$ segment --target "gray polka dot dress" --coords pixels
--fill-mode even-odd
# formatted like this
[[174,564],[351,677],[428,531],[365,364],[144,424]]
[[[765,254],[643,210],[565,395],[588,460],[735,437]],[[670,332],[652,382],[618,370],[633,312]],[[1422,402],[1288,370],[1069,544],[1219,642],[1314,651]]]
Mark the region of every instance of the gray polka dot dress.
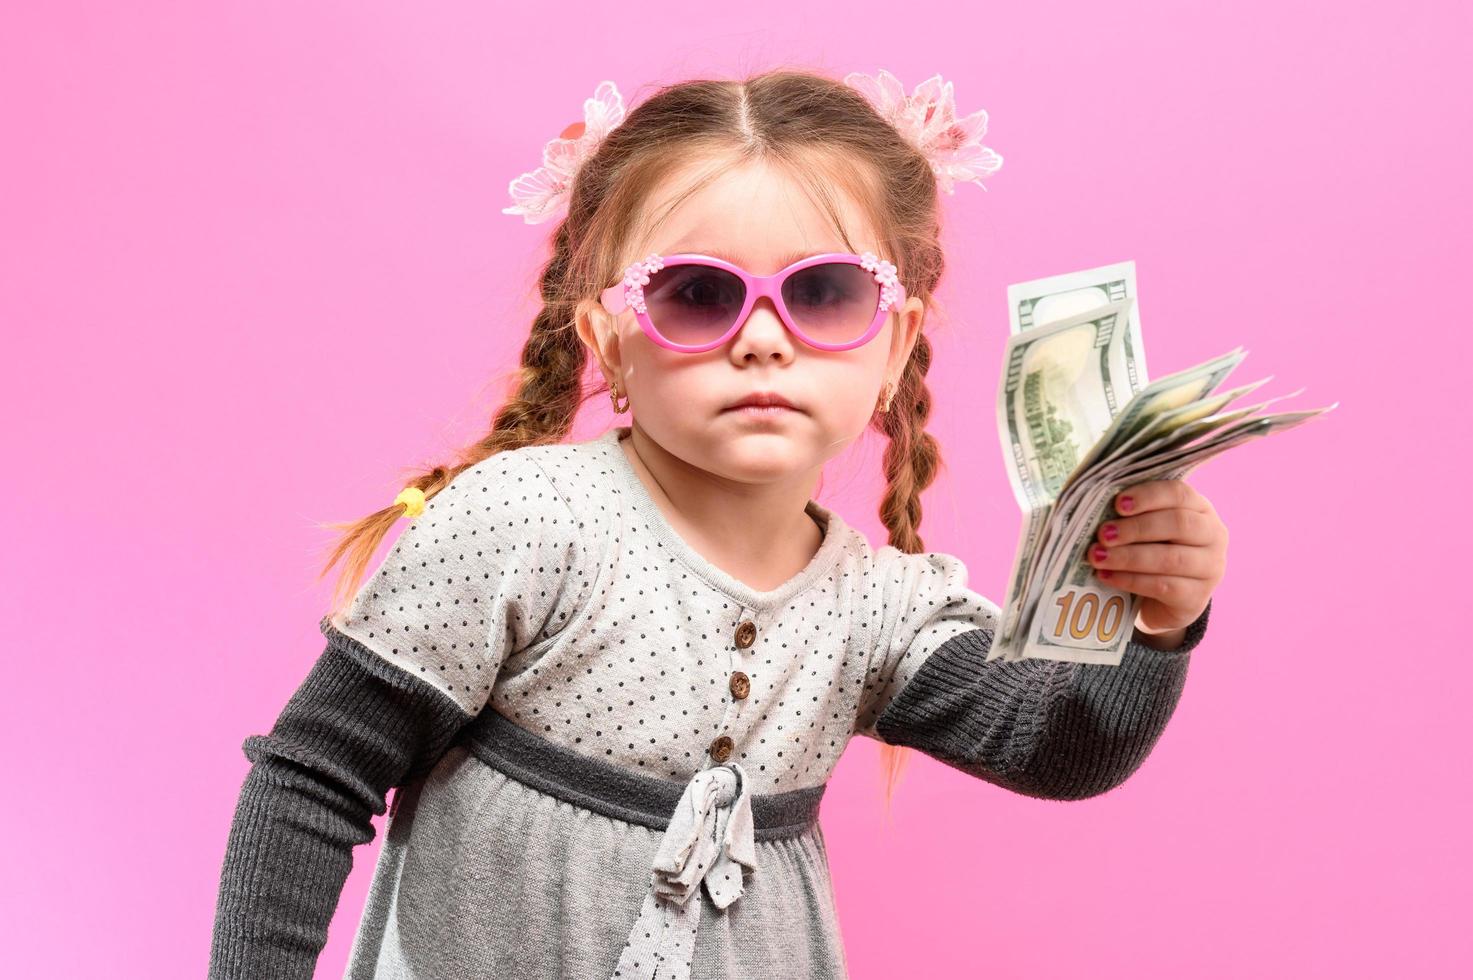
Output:
[[1176,651],[1130,644],[1119,667],[1040,661],[985,661],[999,607],[967,586],[967,569],[954,555],[875,549],[836,513],[810,500],[805,509],[824,534],[809,564],[774,590],[757,591],[705,560],[668,524],[620,446],[624,426],[590,440],[505,451],[463,471],[410,522],[341,618],[320,623],[328,645],[269,733],[248,737],[242,747],[252,762],[230,831],[212,942],[210,977],[311,976],[356,845],[372,840],[371,814],[390,812],[367,900],[354,935],[347,978],[841,978],[848,975],[818,811],[825,785],[852,735],[913,747],[969,775],[1040,799],[1075,800],[1108,791],[1137,769],[1160,736],[1181,692],[1190,652],[1206,631],[1206,609]]

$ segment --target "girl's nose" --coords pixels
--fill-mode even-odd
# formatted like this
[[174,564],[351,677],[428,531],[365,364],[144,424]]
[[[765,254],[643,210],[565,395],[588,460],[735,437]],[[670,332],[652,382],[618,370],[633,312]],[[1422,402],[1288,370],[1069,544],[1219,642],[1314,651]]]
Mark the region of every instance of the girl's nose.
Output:
[[772,301],[766,297],[759,297],[733,340],[734,353],[744,353],[756,349],[767,351],[776,348],[789,348],[791,339]]

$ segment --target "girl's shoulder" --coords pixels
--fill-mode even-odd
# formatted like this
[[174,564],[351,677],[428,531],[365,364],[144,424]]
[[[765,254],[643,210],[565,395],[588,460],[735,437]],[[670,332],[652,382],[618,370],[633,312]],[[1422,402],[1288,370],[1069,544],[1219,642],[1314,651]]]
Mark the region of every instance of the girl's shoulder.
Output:
[[585,511],[569,480],[577,450],[548,444],[500,451],[461,470],[402,527],[384,557],[345,608],[321,621],[324,634],[349,638],[379,658],[441,690],[470,716],[480,712],[501,665],[508,656],[547,644],[582,611],[591,594],[600,553],[588,549],[593,538],[580,515]]
[[609,470],[606,453],[599,439],[580,442],[536,444],[499,451],[460,472],[449,485],[466,496],[501,500],[501,506],[523,512],[525,516],[547,515],[556,510],[578,519],[584,519],[600,510],[610,492]]
[[582,441],[538,444],[500,451],[459,473],[447,491],[457,486],[460,502],[483,501],[482,518],[498,521],[504,533],[528,546],[570,531],[576,545],[578,565],[591,571],[603,565],[619,535],[618,515],[620,510],[606,436]]

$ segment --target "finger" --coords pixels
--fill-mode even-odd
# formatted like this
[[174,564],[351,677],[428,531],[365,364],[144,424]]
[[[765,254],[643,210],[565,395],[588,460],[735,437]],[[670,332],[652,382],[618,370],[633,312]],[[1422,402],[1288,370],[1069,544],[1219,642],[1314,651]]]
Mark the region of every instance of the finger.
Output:
[[1207,592],[1204,581],[1198,579],[1171,575],[1153,574],[1138,572],[1101,570],[1098,574],[1108,571],[1110,577],[1101,579],[1112,587],[1156,599],[1170,606],[1191,609],[1203,604]]
[[1117,547],[1138,542],[1165,541],[1200,546],[1210,545],[1216,538],[1216,522],[1205,512],[1181,508],[1170,508],[1165,510],[1152,511],[1132,517],[1124,517],[1103,522],[1097,532],[1097,540],[1107,547]]
[[1210,579],[1215,575],[1216,557],[1210,548],[1170,543],[1140,543],[1109,548],[1096,544],[1091,546],[1086,560],[1095,568],[1185,577],[1189,578]]
[[1124,488],[1116,494],[1113,503],[1115,511],[1122,515],[1133,515],[1150,511],[1178,507],[1192,510],[1207,511],[1212,508],[1203,496],[1182,479],[1149,481]]

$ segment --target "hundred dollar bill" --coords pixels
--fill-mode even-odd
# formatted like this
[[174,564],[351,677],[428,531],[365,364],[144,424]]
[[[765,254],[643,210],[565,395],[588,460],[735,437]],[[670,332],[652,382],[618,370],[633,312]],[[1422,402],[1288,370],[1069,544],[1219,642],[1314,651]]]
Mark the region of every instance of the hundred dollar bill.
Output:
[[1035,658],[1118,665],[1132,636],[1139,596],[1107,585],[1085,558],[1101,522],[1116,517],[1112,502],[1120,490],[1140,482],[1180,478],[1203,461],[1244,442],[1293,427],[1336,407],[1252,417],[1275,399],[1225,413],[1226,405],[1263,384],[1268,378],[1221,393],[1212,393],[1247,354],[1241,347],[1155,382],[1146,382],[1136,305],[1133,262],[1010,286],[1009,299],[1013,330],[1006,349],[998,400],[999,435],[1023,523],[989,660]]
[[999,441],[1007,458],[1009,477],[1025,520],[1000,624],[1004,635],[1010,634],[1024,599],[1023,583],[1057,494],[1091,448],[1105,435],[1131,396],[1122,328],[1133,299],[1113,302],[1013,336],[1007,346],[998,398]]
[[1128,486],[1152,480],[1178,479],[1212,456],[1249,440],[1290,428],[1330,409],[1318,409],[1245,419],[1227,427],[1207,440],[1159,456],[1146,455],[1130,467],[1108,467],[1094,480],[1074,522],[1074,533],[1059,535],[1061,544],[1047,558],[1019,634],[1027,638],[1023,645],[1015,641],[1000,648],[997,655],[1006,659],[1037,658],[1112,665],[1118,664],[1133,633],[1139,595],[1111,587],[1098,577],[1085,555],[1094,542],[1094,530],[1104,521],[1120,516],[1112,507],[1116,493]]
[[[1030,573],[1040,564],[1051,568],[1050,559],[1057,551],[1057,542],[1092,542],[1095,528],[1107,517],[1090,522],[1099,503],[1091,497],[1081,506],[1080,499],[1098,491],[1106,476],[1123,466],[1140,460],[1147,453],[1163,449],[1167,438],[1177,434],[1193,438],[1223,423],[1264,407],[1268,402],[1221,417],[1213,414],[1233,399],[1257,387],[1260,381],[1214,397],[1160,412],[1149,425],[1143,426],[1110,456],[1110,471],[1101,466],[1092,473],[1086,472],[1090,462],[1083,463],[1063,490],[1050,513],[1053,518],[1045,532],[1038,536],[1036,560],[1030,566]],[[1008,650],[1015,624],[1010,624],[999,647],[1000,656]],[[1169,377],[1159,383],[1162,388],[1173,386],[1174,379]],[[1102,446],[1110,438],[1108,433],[1100,442]],[[1157,398],[1156,405],[1166,404],[1166,400]],[[1031,573],[1027,581],[1038,581]],[[1025,601],[1036,598],[1030,592]],[[1098,448],[1092,458],[1099,457]]]

